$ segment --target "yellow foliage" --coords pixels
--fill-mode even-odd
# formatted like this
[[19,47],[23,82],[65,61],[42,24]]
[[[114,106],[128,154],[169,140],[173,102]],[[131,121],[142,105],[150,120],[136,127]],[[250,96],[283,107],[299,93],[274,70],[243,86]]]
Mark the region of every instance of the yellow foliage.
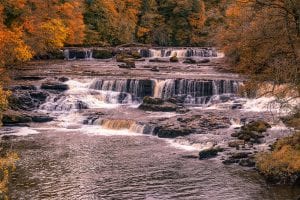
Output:
[[264,174],[268,176],[284,177],[298,173],[300,173],[300,132],[293,134],[293,136],[285,138],[279,140],[275,145],[274,151],[267,153],[263,153],[257,156],[257,166],[260,171]]
[[4,157],[0,158],[0,170],[3,174],[3,176],[1,180],[0,181],[0,194],[4,195],[4,198],[7,199],[8,199],[7,195],[10,172],[15,170],[15,162],[19,159],[18,154],[14,152],[9,152],[11,153],[6,153],[8,154]]
[[6,91],[5,92],[1,86],[0,84],[0,112],[7,108],[8,104],[7,98],[10,96],[10,92]]
[[77,1],[75,2],[67,2],[61,5],[59,9],[59,10],[61,14],[61,18],[67,28],[67,38],[66,43],[71,44],[79,44],[83,42],[84,36],[85,25],[83,19],[82,9],[81,6],[81,2]]
[[5,30],[0,30],[0,50],[1,48],[0,55],[0,65],[12,64],[16,62],[23,62],[28,60],[33,57],[32,56],[32,52],[22,39],[22,32],[18,30],[13,31]]
[[30,37],[26,37],[27,41],[30,45],[34,51],[36,53],[41,54],[53,51],[60,48],[64,46],[64,41],[65,43],[68,34],[68,30],[60,19],[50,19],[50,20],[43,22],[37,27],[34,30],[31,34]]
[[143,27],[139,27],[137,34],[138,37],[143,37],[144,36],[151,31],[151,29]]

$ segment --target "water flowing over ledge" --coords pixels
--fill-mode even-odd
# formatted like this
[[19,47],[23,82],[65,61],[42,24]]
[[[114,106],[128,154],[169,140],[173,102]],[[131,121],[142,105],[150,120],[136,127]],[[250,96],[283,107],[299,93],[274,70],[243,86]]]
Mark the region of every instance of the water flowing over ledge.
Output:
[[[169,58],[175,56],[179,58],[216,58],[221,58],[224,56],[222,52],[219,52],[216,48],[202,47],[204,48],[194,47],[187,47],[179,48],[173,47],[167,48],[113,48],[109,51],[113,52],[110,54],[115,56],[116,52],[129,51],[133,51],[138,53],[141,57],[146,58]],[[107,49],[97,48],[64,48],[64,55],[67,60],[83,59],[87,60],[98,59],[97,52],[102,51],[107,51]]]

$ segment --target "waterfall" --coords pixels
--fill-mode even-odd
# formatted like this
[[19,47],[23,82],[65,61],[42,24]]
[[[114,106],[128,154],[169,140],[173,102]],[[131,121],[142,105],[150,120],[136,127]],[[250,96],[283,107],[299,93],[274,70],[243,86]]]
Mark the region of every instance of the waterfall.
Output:
[[147,128],[146,130],[147,125],[140,124],[133,120],[121,119],[103,119],[100,123],[102,127],[106,129],[117,130],[122,130],[126,129],[132,132],[138,133],[142,133],[146,132]]
[[157,58],[170,57],[176,56],[180,58],[191,57],[203,57],[201,58],[210,57],[218,57],[219,55],[218,51],[214,48],[169,48],[163,48],[159,49],[149,49],[147,53],[147,49],[143,49],[139,51],[141,56],[144,57],[153,57]]
[[93,59],[93,50],[91,49],[65,49],[64,51],[64,55],[66,60],[74,60],[78,59],[85,60],[89,60]]
[[187,50],[172,50],[169,56],[171,57],[176,56],[179,58],[183,58],[186,57],[187,53]]
[[201,104],[206,104],[214,97],[226,94],[234,95],[238,93],[239,82],[232,80],[204,80],[182,79],[172,79],[160,80],[156,79],[150,80],[124,79],[109,80],[97,79],[89,80],[83,83],[75,81],[70,81],[66,82],[70,89],[60,95],[50,96],[46,103],[41,106],[41,110],[52,111],[66,111],[87,109],[100,108],[113,108],[121,104],[136,104],[141,103],[143,98],[146,96],[151,96],[164,99],[176,98],[188,105]]
[[191,49],[188,49],[186,53],[187,57],[218,57],[218,52],[213,48],[204,48],[200,49],[194,48],[196,49],[189,48]]
[[164,57],[162,51],[163,50],[149,49],[150,55],[149,53],[150,57]]
[[143,97],[148,96],[152,96],[158,98],[166,99],[174,97],[179,97],[183,99],[186,104],[206,104],[212,96],[227,94],[237,94],[238,90],[238,82],[233,80],[203,80],[183,79],[149,80],[137,80],[133,79],[115,80],[105,80],[97,79],[90,85],[90,89],[105,91],[109,92],[110,91],[118,92],[120,94],[118,98],[118,102],[124,103],[127,96],[127,102],[130,103],[130,101],[141,101]]
[[140,98],[146,96],[152,96],[153,81],[149,80],[137,80],[133,79],[109,80],[105,80],[97,79],[91,84],[90,89],[100,90],[109,91],[113,91],[123,93],[128,93],[134,96],[132,97],[134,98]]

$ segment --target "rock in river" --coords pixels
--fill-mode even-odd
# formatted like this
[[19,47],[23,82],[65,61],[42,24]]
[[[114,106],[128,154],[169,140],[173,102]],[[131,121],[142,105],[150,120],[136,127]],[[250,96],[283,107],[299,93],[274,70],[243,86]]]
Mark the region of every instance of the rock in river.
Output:
[[140,109],[148,111],[154,111],[169,112],[173,112],[177,110],[178,106],[174,103],[167,101],[165,101],[159,98],[146,97],[143,99],[143,103],[139,106],[139,110]]
[[203,150],[199,152],[199,158],[200,160],[209,159],[217,156],[219,152],[221,152],[224,150],[221,148],[217,147],[215,148],[211,148]]
[[66,84],[65,84],[58,82],[44,82],[46,83],[42,83],[41,88],[41,89],[50,90],[61,91],[65,91],[69,89],[69,86]]

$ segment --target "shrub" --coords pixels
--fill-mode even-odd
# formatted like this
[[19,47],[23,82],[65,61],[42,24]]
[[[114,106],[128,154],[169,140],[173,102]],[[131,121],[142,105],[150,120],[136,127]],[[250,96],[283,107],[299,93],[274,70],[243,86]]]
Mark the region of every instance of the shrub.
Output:
[[265,175],[269,180],[284,183],[295,183],[299,181],[300,175],[300,132],[297,132],[292,136],[284,138],[279,140],[274,144],[272,152],[259,154],[256,158],[257,162],[257,167],[263,175]]

